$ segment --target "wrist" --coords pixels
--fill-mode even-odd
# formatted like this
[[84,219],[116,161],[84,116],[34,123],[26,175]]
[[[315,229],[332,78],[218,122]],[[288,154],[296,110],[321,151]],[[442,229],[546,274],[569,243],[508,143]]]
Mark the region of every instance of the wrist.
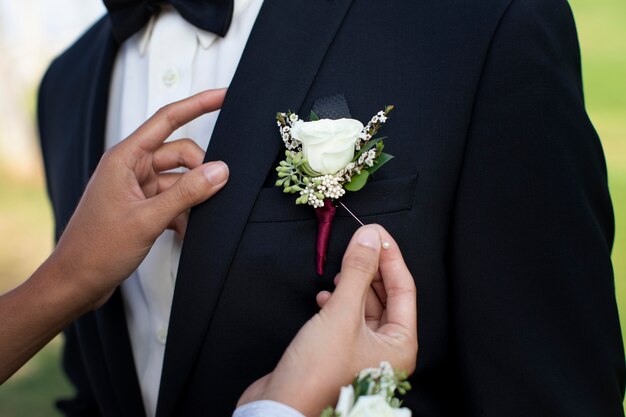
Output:
[[46,275],[52,279],[66,303],[78,314],[83,314],[101,306],[103,297],[108,298],[113,289],[103,286],[104,280],[97,272],[81,261],[80,256],[74,256],[63,248],[58,247],[49,257],[42,266]]
[[261,399],[275,401],[286,405],[296,410],[307,417],[318,417],[326,406],[334,405],[338,395],[338,388],[321,378],[317,377],[314,373],[308,373],[297,379],[297,383],[286,384],[278,379],[274,381],[272,378],[268,381],[267,388]]

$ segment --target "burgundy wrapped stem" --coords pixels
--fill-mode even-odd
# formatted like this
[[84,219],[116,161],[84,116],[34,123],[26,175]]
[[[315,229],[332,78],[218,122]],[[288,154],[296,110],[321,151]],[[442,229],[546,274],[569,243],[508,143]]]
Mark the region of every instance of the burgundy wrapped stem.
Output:
[[336,212],[336,208],[330,199],[325,199],[323,207],[315,209],[318,220],[318,231],[316,247],[316,270],[318,275],[323,275],[327,256],[328,246],[331,230],[333,220]]

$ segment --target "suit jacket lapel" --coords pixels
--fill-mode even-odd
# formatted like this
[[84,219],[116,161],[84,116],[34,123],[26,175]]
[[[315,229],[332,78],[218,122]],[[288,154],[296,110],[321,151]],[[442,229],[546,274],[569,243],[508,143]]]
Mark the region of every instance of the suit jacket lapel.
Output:
[[[206,334],[225,279],[256,197],[282,146],[276,127],[275,116],[277,111],[297,110],[302,104],[325,54],[349,7],[352,0],[274,0],[264,2],[229,90],[207,151],[206,160],[224,160],[230,167],[230,182],[216,197],[192,210],[180,263],[170,321],[170,326],[160,390],[157,416],[163,417],[172,415]],[[220,376],[207,374],[207,378]]]
[[[108,302],[101,308],[94,312],[103,349],[104,358],[108,372],[109,381],[119,408],[125,416],[137,416],[144,415],[143,404],[136,374],[126,323],[120,291],[118,289]],[[97,44],[103,47],[94,54],[92,63],[94,71],[91,85],[85,86],[89,91],[85,108],[85,121],[83,138],[80,142],[84,145],[82,187],[84,188],[103,154],[110,81],[118,47],[111,34],[109,22],[104,20]]]

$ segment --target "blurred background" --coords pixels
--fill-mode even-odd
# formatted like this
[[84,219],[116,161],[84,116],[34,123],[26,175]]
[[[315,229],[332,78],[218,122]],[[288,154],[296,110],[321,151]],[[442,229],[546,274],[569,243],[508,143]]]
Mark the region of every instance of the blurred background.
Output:
[[[105,12],[100,0],[0,0],[0,237],[0,294],[27,278],[52,249],[53,233],[51,210],[46,195],[35,124],[36,92],[39,81],[51,59],[65,48],[96,19]],[[610,186],[616,215],[616,238],[613,254],[616,290],[622,325],[622,334],[626,332],[626,0],[570,0],[577,23],[582,52],[585,93],[588,111],[601,137],[608,165]],[[54,398],[71,395],[71,388],[60,371],[59,356],[61,341],[57,338],[0,388],[0,417],[59,416],[53,405]]]

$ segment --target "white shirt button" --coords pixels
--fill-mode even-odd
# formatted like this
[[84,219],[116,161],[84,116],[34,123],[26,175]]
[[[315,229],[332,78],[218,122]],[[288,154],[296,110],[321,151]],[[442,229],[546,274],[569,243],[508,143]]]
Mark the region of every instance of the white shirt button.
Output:
[[156,333],[156,337],[159,343],[163,345],[167,344],[166,343],[167,338],[168,330],[167,326],[161,326],[157,329]]
[[173,86],[178,82],[179,78],[180,78],[177,70],[170,68],[165,71],[165,72],[162,79],[164,85],[168,87],[172,87]]

